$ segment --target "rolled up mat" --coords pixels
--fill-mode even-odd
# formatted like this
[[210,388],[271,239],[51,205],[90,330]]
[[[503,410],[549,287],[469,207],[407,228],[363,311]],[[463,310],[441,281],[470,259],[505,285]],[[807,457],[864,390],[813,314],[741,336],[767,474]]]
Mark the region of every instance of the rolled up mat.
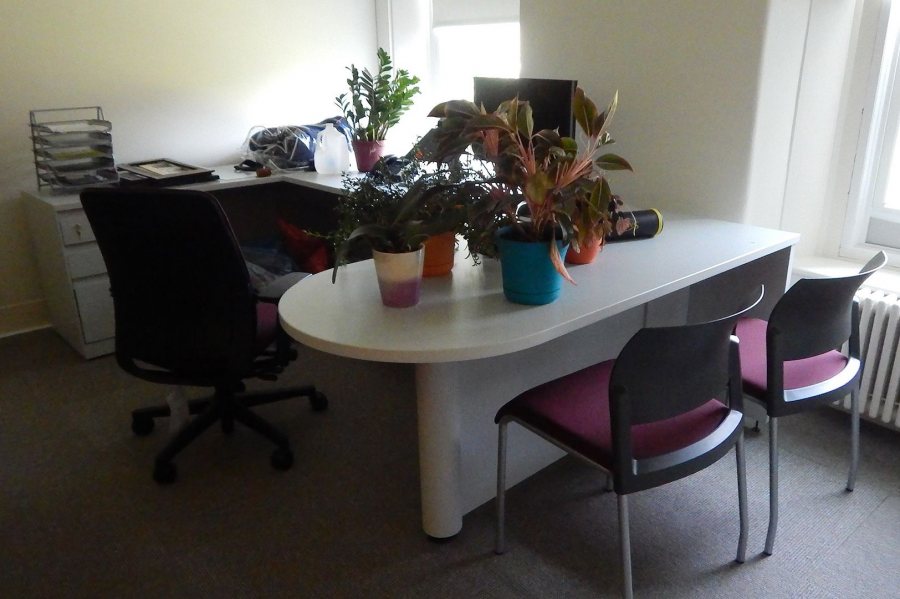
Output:
[[614,231],[607,236],[606,240],[610,242],[634,239],[649,238],[653,237],[661,233],[663,226],[663,219],[661,213],[656,209],[648,209],[646,210],[624,211],[619,212],[619,218],[629,219],[632,224],[628,229],[620,233]]

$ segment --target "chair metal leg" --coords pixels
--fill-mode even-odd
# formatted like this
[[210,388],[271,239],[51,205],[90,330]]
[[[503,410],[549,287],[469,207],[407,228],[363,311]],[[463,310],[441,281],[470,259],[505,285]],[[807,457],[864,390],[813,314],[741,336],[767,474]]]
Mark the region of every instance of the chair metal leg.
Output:
[[628,502],[627,495],[618,495],[619,537],[620,535],[620,551],[623,577],[622,584],[622,594],[625,599],[632,599],[633,595],[632,586],[632,576],[631,559],[629,525]]
[[737,468],[740,529],[740,533],[736,561],[739,563],[744,563],[746,554],[748,527],[747,492],[746,487],[746,475],[744,450],[744,438],[743,431],[740,432],[735,448]]
[[770,493],[769,503],[770,507],[769,523],[764,551],[766,555],[772,555],[778,519],[778,452],[777,429],[777,418],[770,417],[769,421]]
[[502,554],[506,551],[505,544],[505,492],[506,482],[506,434],[507,422],[500,422],[498,429],[498,457],[497,474],[496,515],[497,519],[496,523],[495,554]]
[[850,470],[846,487],[847,491],[854,491],[858,467],[859,455],[859,428],[860,424],[859,407],[859,390],[857,386],[851,392],[851,459]]

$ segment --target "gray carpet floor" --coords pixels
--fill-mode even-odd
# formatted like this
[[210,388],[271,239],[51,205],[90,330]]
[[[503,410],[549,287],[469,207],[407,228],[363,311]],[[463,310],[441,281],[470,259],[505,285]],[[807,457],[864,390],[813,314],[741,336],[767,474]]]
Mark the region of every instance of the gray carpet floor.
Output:
[[[131,434],[129,410],[161,401],[165,390],[122,373],[111,356],[85,362],[49,330],[0,339],[0,597],[447,597],[528,598],[617,596],[619,582],[615,495],[605,491],[597,473],[570,459],[561,460],[515,487],[508,495],[508,553],[493,555],[493,501],[466,515],[463,532],[452,542],[437,544],[420,532],[415,414],[410,367],[348,361],[305,350],[279,384],[300,383],[312,378],[331,400],[327,413],[313,413],[306,402],[289,401],[257,410],[290,434],[297,461],[289,472],[278,472],[269,467],[270,444],[239,426],[230,437],[213,428],[178,458],[179,481],[163,488],[151,480],[152,459],[169,434],[163,421],[148,438]],[[782,421],[782,512],[775,556],[761,557],[767,521],[767,437],[765,432],[747,434],[751,531],[748,562],[733,564],[738,532],[733,454],[686,480],[631,496],[634,587],[638,597],[900,597],[900,433],[863,423],[860,478],[855,493],[844,492],[849,431],[846,414],[825,408]]]

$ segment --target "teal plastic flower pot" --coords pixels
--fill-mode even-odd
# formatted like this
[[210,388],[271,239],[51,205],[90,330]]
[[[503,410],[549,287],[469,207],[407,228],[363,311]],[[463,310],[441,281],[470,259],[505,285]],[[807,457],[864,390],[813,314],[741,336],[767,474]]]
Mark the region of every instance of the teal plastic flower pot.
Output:
[[[564,279],[554,266],[550,258],[550,242],[534,242],[511,239],[507,236],[512,229],[502,228],[498,233],[497,239],[501,268],[504,295],[510,302],[532,305],[543,305],[555,301],[560,295]],[[560,256],[564,256],[569,245],[557,239],[556,243]]]

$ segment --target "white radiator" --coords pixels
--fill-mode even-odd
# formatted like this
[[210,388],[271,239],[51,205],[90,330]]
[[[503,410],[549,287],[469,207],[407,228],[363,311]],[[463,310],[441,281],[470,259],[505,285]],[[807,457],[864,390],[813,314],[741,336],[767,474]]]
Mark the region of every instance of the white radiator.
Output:
[[[861,308],[860,329],[861,351],[864,367],[861,379],[860,397],[860,413],[864,418],[883,425],[900,430],[900,352],[897,347],[900,342],[900,297],[880,290],[864,287],[857,293]],[[843,409],[850,410],[850,399],[849,394],[842,403]]]

